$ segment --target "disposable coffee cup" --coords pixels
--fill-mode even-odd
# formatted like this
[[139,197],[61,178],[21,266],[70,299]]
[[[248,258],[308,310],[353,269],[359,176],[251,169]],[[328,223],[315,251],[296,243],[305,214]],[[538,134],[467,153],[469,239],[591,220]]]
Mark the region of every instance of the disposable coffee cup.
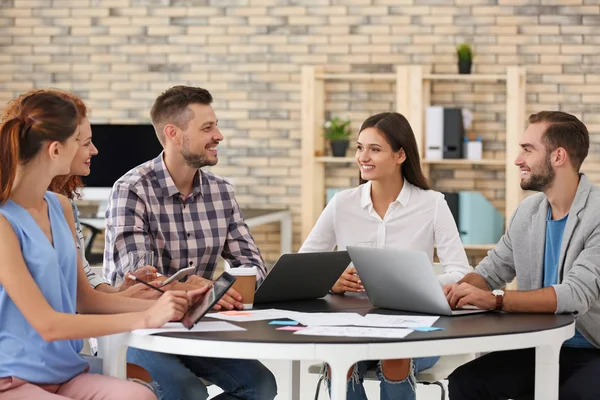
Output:
[[239,292],[242,297],[243,309],[253,309],[254,296],[256,284],[257,267],[248,268],[240,267],[238,268],[231,268],[226,272],[236,277],[236,281],[233,285],[234,289]]

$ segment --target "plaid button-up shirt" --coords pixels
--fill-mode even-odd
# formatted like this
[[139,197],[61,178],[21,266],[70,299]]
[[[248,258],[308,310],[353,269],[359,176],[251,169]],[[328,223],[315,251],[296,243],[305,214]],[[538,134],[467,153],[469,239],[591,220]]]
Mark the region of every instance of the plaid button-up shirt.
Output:
[[186,199],[180,194],[166,167],[161,152],[159,156],[129,171],[114,184],[109,200],[106,216],[105,248],[103,270],[104,277],[114,286],[123,280],[128,253],[139,251],[152,251],[154,255],[154,265],[160,273],[168,276],[185,267],[194,266],[198,275],[211,280],[220,255],[226,259],[232,267],[257,266],[259,271],[258,280],[263,280],[267,272],[259,251],[244,221],[231,184],[209,172],[199,170],[194,179],[192,192]]

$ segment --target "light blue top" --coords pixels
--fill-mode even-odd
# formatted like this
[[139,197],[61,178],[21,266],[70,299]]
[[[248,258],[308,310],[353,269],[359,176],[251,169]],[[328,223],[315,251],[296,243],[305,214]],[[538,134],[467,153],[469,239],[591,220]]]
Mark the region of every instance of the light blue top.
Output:
[[[72,314],[76,313],[77,275],[77,253],[71,229],[66,220],[60,201],[54,193],[47,191],[44,197],[47,203],[54,247],[29,212],[11,200],[0,206],[0,212],[11,224],[19,240],[23,257],[30,273],[46,300],[55,311]],[[14,376],[33,383],[62,383],[69,380],[86,369],[89,365],[79,354],[83,345],[82,340],[63,340],[51,342],[45,342],[35,329],[28,322],[8,295],[5,289],[0,284],[0,377]]]
[[[563,235],[568,217],[568,215],[559,220],[551,220],[551,208],[549,206],[546,224],[546,235],[544,259],[544,268],[543,287],[549,287],[558,283],[558,265]],[[565,341],[563,345],[567,347],[590,348],[595,348],[576,328],[575,336],[569,340]]]

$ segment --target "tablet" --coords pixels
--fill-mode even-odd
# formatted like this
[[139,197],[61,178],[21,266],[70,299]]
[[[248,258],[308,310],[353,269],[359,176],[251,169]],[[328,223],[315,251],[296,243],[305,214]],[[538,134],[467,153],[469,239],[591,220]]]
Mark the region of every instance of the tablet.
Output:
[[190,267],[179,270],[178,272],[171,276],[169,278],[162,282],[160,286],[165,286],[174,281],[179,281],[191,273],[195,271],[196,267]]
[[181,321],[187,329],[192,329],[195,324],[210,310],[214,307],[214,306],[228,290],[232,286],[236,279],[235,277],[226,272],[224,272],[218,279],[214,281],[212,287],[204,294],[202,298],[198,300],[191,306],[183,317]]

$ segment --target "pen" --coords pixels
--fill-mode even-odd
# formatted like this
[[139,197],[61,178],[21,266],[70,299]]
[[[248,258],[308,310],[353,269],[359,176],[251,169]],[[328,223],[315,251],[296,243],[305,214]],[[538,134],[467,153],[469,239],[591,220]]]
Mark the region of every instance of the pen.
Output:
[[165,291],[150,284],[142,280],[137,279],[135,276],[130,274],[131,275],[127,275],[128,278],[136,281],[149,287],[162,293],[165,293]]

